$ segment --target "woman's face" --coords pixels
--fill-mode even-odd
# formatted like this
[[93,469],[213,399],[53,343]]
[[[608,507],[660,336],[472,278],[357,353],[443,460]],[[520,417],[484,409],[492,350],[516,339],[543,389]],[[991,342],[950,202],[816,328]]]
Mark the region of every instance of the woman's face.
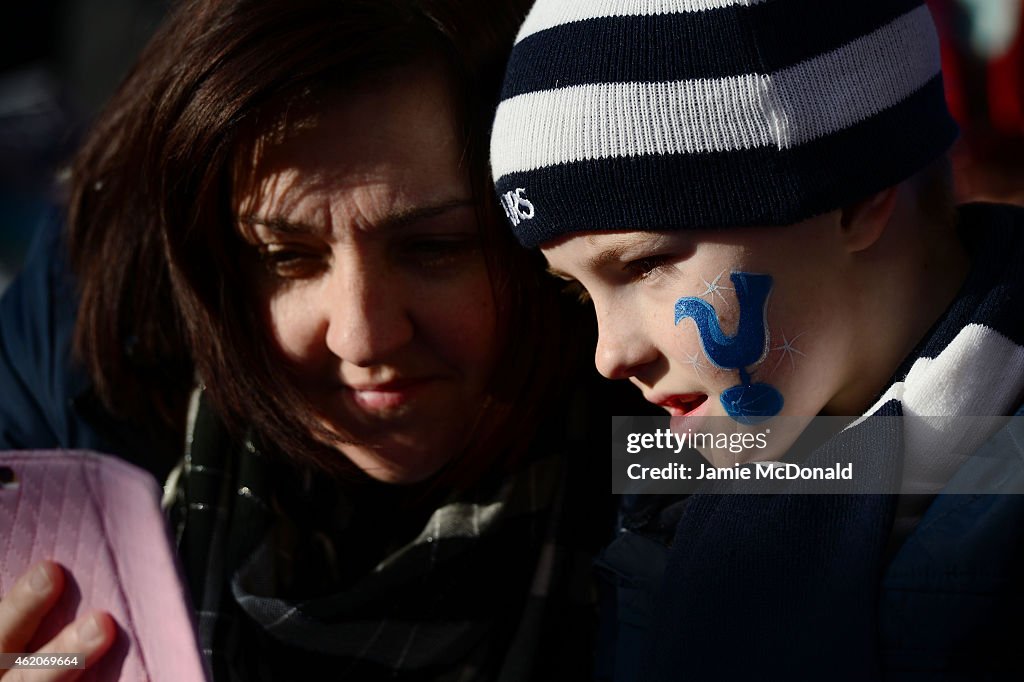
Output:
[[410,67],[389,73],[363,88],[332,99],[314,115],[280,126],[281,133],[260,143],[250,165],[236,181],[234,200],[239,232],[254,248],[253,289],[278,355],[326,427],[352,437],[339,450],[368,475],[385,482],[414,483],[430,476],[461,451],[484,402],[497,353],[496,311],[462,152],[449,86],[439,68]]

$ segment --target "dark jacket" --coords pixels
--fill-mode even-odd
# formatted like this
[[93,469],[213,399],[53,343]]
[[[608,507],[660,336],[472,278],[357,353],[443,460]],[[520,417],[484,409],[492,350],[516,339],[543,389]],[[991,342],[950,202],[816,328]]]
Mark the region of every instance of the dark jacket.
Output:
[[[715,563],[729,579],[688,584],[695,572],[682,568],[679,555],[702,550],[676,527],[691,500],[650,495],[623,498],[619,537],[607,547],[599,562],[605,581],[598,679],[622,681],[731,679],[976,680],[1022,679],[1024,659],[1019,646],[1024,634],[1024,495],[1018,494],[1024,480],[1024,435],[1016,425],[1016,439],[1001,439],[1000,448],[1015,444],[1016,467],[1001,484],[1010,494],[941,494],[935,498],[914,530],[878,575],[859,586],[855,560],[845,556],[841,566],[820,567],[810,547],[823,539],[792,530],[793,538],[768,539],[768,525],[757,527],[758,515],[749,516],[750,532],[744,539],[713,531],[708,539],[742,566],[738,571],[716,556]],[[870,510],[891,507],[896,501],[882,496],[856,496],[859,509],[849,516],[845,536],[858,548],[869,548],[864,529],[874,527]],[[794,555],[797,561],[752,565],[730,543],[757,542]],[[987,475],[984,460],[973,460],[956,474],[952,484]],[[827,514],[825,496],[803,496],[807,512]],[[769,503],[760,498],[747,502],[733,495],[731,514]],[[783,593],[781,606],[768,597],[757,603],[751,595]],[[787,593],[790,589],[809,597],[805,600]],[[864,557],[874,564],[879,557]]]
[[77,312],[77,296],[63,239],[61,214],[55,208],[39,227],[22,269],[0,299],[0,449],[78,448],[114,454],[151,471],[161,482],[175,463],[158,455],[151,438],[134,425],[117,419],[106,411],[91,390],[88,378],[80,365],[72,359],[71,342]]

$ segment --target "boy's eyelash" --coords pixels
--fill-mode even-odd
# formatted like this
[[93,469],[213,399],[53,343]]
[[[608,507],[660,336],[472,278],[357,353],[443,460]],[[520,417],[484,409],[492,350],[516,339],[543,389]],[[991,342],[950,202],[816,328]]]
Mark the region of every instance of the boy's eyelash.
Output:
[[634,260],[627,263],[625,269],[631,273],[635,279],[642,280],[649,277],[663,267],[669,264],[671,258],[666,255],[661,256],[651,256]]
[[[659,270],[669,265],[672,261],[672,255],[657,255],[633,260],[626,264],[624,268],[635,280],[645,280],[657,274]],[[568,280],[562,288],[562,292],[577,299],[581,303],[587,303],[592,299],[586,289],[577,280]]]
[[574,280],[572,281],[567,281],[561,290],[564,294],[575,298],[579,303],[584,304],[590,301],[590,295],[580,282]]

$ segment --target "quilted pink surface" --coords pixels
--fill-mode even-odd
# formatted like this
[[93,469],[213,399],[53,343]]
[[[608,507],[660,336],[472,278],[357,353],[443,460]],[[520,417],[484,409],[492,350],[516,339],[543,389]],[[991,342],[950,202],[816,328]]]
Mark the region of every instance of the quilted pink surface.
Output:
[[30,652],[47,641],[73,618],[95,608],[109,611],[119,625],[118,641],[93,669],[87,670],[80,680],[202,681],[206,680],[183,584],[179,578],[173,550],[159,505],[159,486],[149,473],[113,457],[80,451],[15,451],[0,453],[0,465],[13,469],[17,484],[0,489],[0,595],[4,594],[26,567],[45,557],[56,561],[66,568],[66,591],[31,643]]

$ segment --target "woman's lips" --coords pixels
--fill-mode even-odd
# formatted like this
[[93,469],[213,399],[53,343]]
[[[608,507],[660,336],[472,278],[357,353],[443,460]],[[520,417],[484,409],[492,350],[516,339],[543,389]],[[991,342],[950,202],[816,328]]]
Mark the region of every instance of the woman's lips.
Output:
[[402,380],[374,385],[347,386],[353,401],[358,407],[368,412],[384,412],[393,410],[403,407],[413,401],[430,383],[430,379],[417,379]]
[[691,394],[675,395],[658,401],[657,404],[666,409],[672,417],[677,417],[690,416],[706,403],[708,396],[705,394],[701,394]]

